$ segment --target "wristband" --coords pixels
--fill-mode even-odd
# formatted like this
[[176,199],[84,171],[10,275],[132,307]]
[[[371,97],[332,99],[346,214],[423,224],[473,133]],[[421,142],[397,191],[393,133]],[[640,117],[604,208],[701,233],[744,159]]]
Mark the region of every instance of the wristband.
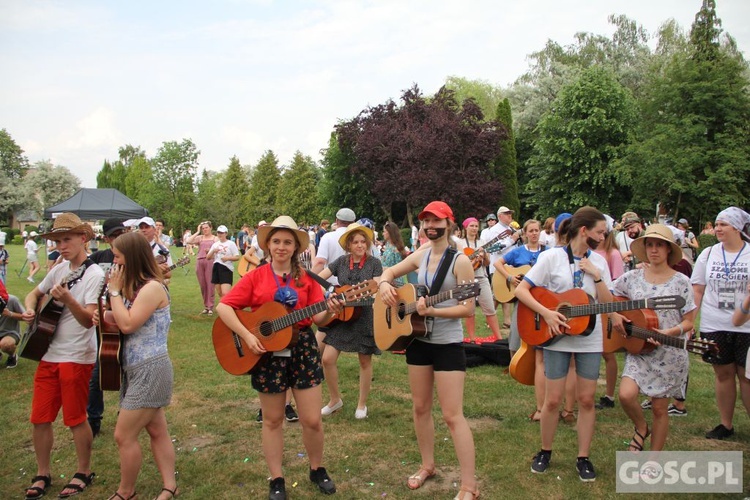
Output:
[[601,282],[602,282],[602,278],[601,277],[597,280],[594,280],[594,283],[597,284]]
[[681,323],[678,325],[679,329],[679,334],[681,337],[684,333],[684,329]]
[[743,314],[750,314],[750,309],[745,309],[744,306],[744,299],[740,304],[740,309]]

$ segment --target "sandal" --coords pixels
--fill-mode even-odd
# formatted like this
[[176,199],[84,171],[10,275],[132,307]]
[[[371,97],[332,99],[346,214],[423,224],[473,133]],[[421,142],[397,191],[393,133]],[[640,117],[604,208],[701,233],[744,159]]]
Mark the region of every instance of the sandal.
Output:
[[511,324],[507,323],[503,323],[502,326],[503,329],[509,329],[511,328]]
[[434,466],[431,468],[427,468],[423,466],[420,466],[419,470],[414,474],[407,479],[407,485],[411,490],[415,490],[421,487],[427,479],[434,477],[436,473]]
[[74,490],[73,492],[65,494],[61,493],[57,496],[60,498],[69,498],[78,494],[82,493],[87,487],[91,485],[96,475],[95,473],[91,473],[87,475],[84,473],[76,472],[71,479],[76,479],[80,480],[83,484],[73,483],[71,482],[64,486],[63,491],[67,489]]
[[[650,431],[647,424],[646,434],[643,435],[639,433],[637,427],[634,428],[634,435],[628,447],[628,451],[635,453],[642,451],[645,444],[645,440],[650,436]],[[640,443],[639,439],[640,437]]]
[[539,422],[541,419],[541,411],[540,409],[536,409],[535,411],[530,414],[528,418],[532,422]]
[[138,492],[134,492],[131,496],[127,497],[127,498],[123,496],[116,491],[113,495],[108,498],[108,500],[118,500],[116,499],[125,500],[130,500],[136,497]]
[[176,485],[173,490],[171,490],[167,488],[162,488],[161,492],[157,496],[154,500],[158,500],[162,492],[167,492],[171,495],[170,496],[168,500],[175,498],[180,495],[179,494],[179,489]]
[[567,424],[572,424],[576,422],[576,417],[574,413],[574,411],[570,411],[566,409],[565,409],[560,412],[560,420]]
[[[477,489],[472,490],[462,485],[459,492],[453,500],[477,500],[480,496],[479,490]],[[468,497],[467,498],[467,494],[472,496]]]
[[[37,499],[42,497],[46,494],[47,490],[52,484],[51,475],[38,475],[32,478],[32,487],[26,488],[26,493],[25,500],[30,500]],[[44,481],[44,487],[34,486],[33,485],[39,481]],[[33,494],[29,494],[28,491],[33,491]]]

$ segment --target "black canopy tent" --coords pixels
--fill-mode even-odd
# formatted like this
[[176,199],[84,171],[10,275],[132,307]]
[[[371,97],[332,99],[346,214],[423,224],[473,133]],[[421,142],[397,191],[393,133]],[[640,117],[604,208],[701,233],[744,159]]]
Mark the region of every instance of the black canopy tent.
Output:
[[78,191],[70,198],[54,206],[44,209],[44,219],[54,219],[59,213],[70,212],[74,213],[84,220],[96,220],[116,217],[125,219],[138,218],[148,215],[147,210],[115,189],[99,189],[83,188]]

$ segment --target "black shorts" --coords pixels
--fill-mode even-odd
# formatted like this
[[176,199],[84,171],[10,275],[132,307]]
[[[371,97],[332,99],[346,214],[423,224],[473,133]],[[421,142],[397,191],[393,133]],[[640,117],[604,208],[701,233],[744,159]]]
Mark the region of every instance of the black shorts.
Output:
[[251,373],[251,383],[253,388],[261,393],[274,394],[285,392],[288,388],[307,389],[319,385],[323,379],[323,372],[320,359],[320,355],[314,333],[311,328],[300,330],[297,343],[291,349],[291,357],[280,357],[267,354],[258,363]]
[[466,371],[466,357],[463,343],[439,344],[434,344],[421,341],[417,339],[410,343],[406,350],[406,360],[408,365],[423,366],[433,366],[433,371]]
[[212,269],[212,273],[211,284],[227,284],[232,285],[233,281],[233,272],[223,265],[219,263],[214,263]]
[[734,363],[742,367],[745,367],[748,349],[750,346],[750,333],[738,332],[718,331],[716,332],[701,332],[701,337],[706,340],[710,340],[716,342],[719,352],[719,356],[708,360],[709,363],[717,365],[726,365]]

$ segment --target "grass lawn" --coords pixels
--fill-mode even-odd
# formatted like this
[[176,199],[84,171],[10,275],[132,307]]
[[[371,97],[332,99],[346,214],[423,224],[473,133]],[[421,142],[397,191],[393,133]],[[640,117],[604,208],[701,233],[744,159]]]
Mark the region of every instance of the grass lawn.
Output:
[[[177,454],[178,483],[184,499],[266,498],[268,471],[261,451],[260,426],[254,422],[259,404],[248,378],[227,375],[215,360],[211,340],[212,319],[198,315],[203,306],[192,262],[186,269],[175,269],[171,286],[173,327],[170,336],[170,354],[176,371],[173,402],[166,411]],[[473,429],[477,453],[477,474],[483,498],[590,498],[615,497],[615,452],[626,448],[634,429],[620,407],[599,412],[591,457],[599,475],[595,483],[580,483],[575,470],[576,434],[574,427],[560,423],[551,466],[545,475],[530,474],[530,459],[540,447],[539,426],[526,418],[535,407],[532,388],[520,385],[503,372],[503,367],[485,365],[468,370],[465,389],[465,413]],[[405,479],[418,469],[420,460],[411,419],[411,408],[404,356],[385,353],[374,360],[374,379],[367,420],[354,420],[358,383],[358,363],[355,355],[341,355],[339,366],[345,409],[325,419],[325,465],[337,485],[339,498],[452,498],[458,491],[458,467],[449,433],[435,406],[437,476],[418,491],[409,491]],[[0,497],[18,499],[36,472],[29,417],[35,362],[21,359],[16,370],[6,370],[0,363],[0,426],[3,430],[0,457]],[[718,424],[712,369],[693,355],[686,417],[672,417],[667,450],[750,451],[750,419],[739,401],[736,406],[734,438],[727,441],[705,440],[704,433]],[[117,393],[105,393],[106,410],[101,435],[94,442],[92,469],[98,474],[94,485],[80,498],[106,498],[116,489],[119,479],[119,461],[113,433],[118,401]],[[321,498],[307,478],[308,465],[298,423],[286,424],[284,467],[290,499]],[[70,432],[63,427],[61,415],[54,427],[56,440],[52,452],[53,498],[76,470],[75,455]],[[144,462],[137,489],[141,498],[153,498],[162,486],[148,448],[147,436],[143,432]],[[22,247],[12,244],[6,287],[22,301],[33,285],[15,274],[25,259]],[[745,497],[750,491],[750,464],[744,463]],[[488,334],[480,311],[477,321],[480,336]],[[599,395],[603,394],[603,365]],[[181,249],[176,248],[173,257],[181,257]]]

